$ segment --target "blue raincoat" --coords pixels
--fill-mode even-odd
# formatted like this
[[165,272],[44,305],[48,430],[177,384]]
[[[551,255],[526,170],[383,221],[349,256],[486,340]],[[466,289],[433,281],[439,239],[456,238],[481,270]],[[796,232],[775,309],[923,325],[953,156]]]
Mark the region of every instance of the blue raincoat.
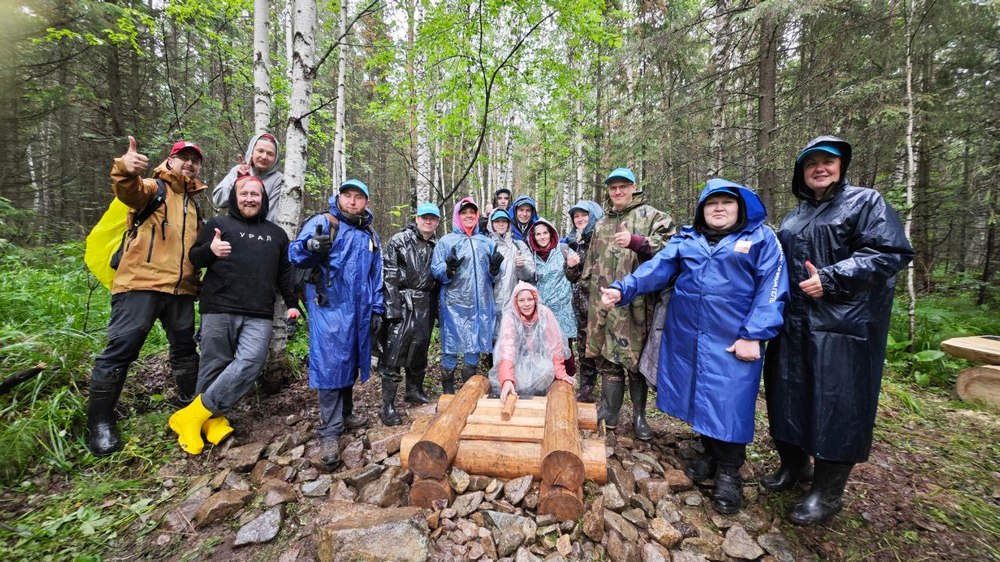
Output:
[[[572,276],[574,282],[579,279],[580,270],[579,266],[567,272],[566,257],[571,254],[576,255],[566,244],[556,243],[549,253],[546,260],[542,258],[532,236],[529,244],[533,252],[535,275],[535,284],[542,302],[553,312],[565,339],[575,338],[577,334],[577,322],[572,300],[572,282],[566,275]],[[551,223],[544,219],[539,219],[532,228],[542,228],[536,225],[542,224],[548,227],[551,241],[557,240],[557,231]]]
[[[371,352],[371,335],[370,324],[372,314],[384,314],[382,263],[380,240],[371,225],[374,216],[367,208],[360,225],[351,224],[339,208],[336,195],[329,199],[329,212],[340,221],[329,256],[315,255],[306,248],[307,241],[314,236],[317,224],[321,225],[323,234],[329,234],[330,224],[324,214],[317,215],[308,220],[297,237],[289,246],[289,259],[293,265],[302,268],[321,267],[323,282],[321,287],[311,283],[306,284],[306,297],[309,332],[309,382],[312,389],[338,389],[352,386],[359,368],[362,382],[367,381],[370,374]],[[323,293],[324,298],[317,299],[318,293]]]
[[749,443],[753,439],[755,402],[760,383],[763,360],[744,362],[727,350],[738,338],[764,341],[776,336],[783,324],[783,307],[788,298],[788,276],[782,251],[775,233],[764,224],[766,210],[756,194],[742,186],[722,179],[711,179],[701,194],[695,216],[702,216],[704,201],[715,192],[729,190],[740,194],[747,226],[727,235],[712,246],[703,233],[688,225],[671,239],[666,247],[632,274],[611,285],[624,295],[619,306],[624,306],[638,295],[662,290],[673,282],[661,343],[657,381],[657,405],[660,410],[688,422],[700,434],[731,443]]
[[[523,195],[514,200],[508,210],[511,222],[511,232],[514,240],[527,243],[526,238],[531,227],[539,218],[536,201],[530,196]],[[532,215],[529,223],[522,229],[518,224],[516,212],[517,207],[525,204],[530,205],[532,210]]]
[[[473,202],[471,198],[465,198],[456,204],[453,211],[453,231],[440,239],[433,252],[431,266],[432,275],[441,283],[439,303],[439,330],[443,355],[492,353],[495,317],[493,285],[494,280],[489,271],[489,257],[494,250],[495,242],[479,231],[478,224],[474,226],[471,237],[463,230],[458,212],[463,204]],[[446,274],[446,259],[453,251],[462,262],[453,278],[448,278]],[[505,262],[501,263],[501,268],[514,266]]]

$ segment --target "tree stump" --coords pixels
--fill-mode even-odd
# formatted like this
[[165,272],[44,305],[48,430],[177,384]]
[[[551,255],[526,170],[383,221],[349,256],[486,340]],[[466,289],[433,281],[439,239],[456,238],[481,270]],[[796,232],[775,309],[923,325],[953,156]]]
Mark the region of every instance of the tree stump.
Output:
[[994,407],[1000,408],[1000,365],[986,365],[965,369],[959,373],[956,382],[956,390],[961,399],[968,402],[979,401],[984,402]]

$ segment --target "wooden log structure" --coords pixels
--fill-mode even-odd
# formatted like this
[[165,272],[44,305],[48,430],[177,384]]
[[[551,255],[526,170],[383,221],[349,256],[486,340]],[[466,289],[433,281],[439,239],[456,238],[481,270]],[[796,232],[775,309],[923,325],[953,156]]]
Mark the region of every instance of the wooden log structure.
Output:
[[518,399],[518,395],[514,394],[509,396],[508,397],[507,402],[503,404],[500,416],[501,421],[509,421],[513,415],[515,410]]
[[[510,420],[502,421],[506,425],[517,425],[529,427],[543,427],[547,402],[547,397],[535,397],[531,399],[519,399],[514,412]],[[473,414],[468,418],[467,423],[472,424],[494,424],[502,413],[502,406],[498,399],[482,398],[478,403]],[[597,431],[598,425],[596,404],[577,403],[577,413],[578,425],[581,430]],[[444,411],[455,396],[446,394],[440,396],[438,404],[438,412]]]
[[961,399],[968,402],[981,401],[996,407],[1000,408],[1000,365],[985,365],[965,369],[958,374],[956,382],[956,390]]
[[576,520],[583,516],[585,509],[585,505],[583,501],[583,490],[582,486],[574,490],[555,485],[550,485],[543,479],[540,489],[538,513],[551,515],[558,521]]
[[410,505],[426,508],[433,508],[433,503],[437,500],[445,500],[448,505],[454,500],[454,491],[446,477],[439,479],[422,478],[415,475],[410,491]]
[[941,350],[953,356],[969,360],[973,362],[1000,365],[1000,336],[973,336],[967,337],[951,338],[940,343]]
[[542,446],[542,482],[574,491],[582,486],[584,479],[584,470],[579,430],[577,424],[575,392],[571,384],[557,379],[549,388]]
[[441,480],[454,460],[459,446],[459,435],[464,428],[468,417],[474,411],[479,400],[489,390],[489,381],[485,376],[475,375],[465,382],[461,389],[450,402],[433,420],[418,442],[413,445],[409,457],[409,468],[415,475],[425,479]]

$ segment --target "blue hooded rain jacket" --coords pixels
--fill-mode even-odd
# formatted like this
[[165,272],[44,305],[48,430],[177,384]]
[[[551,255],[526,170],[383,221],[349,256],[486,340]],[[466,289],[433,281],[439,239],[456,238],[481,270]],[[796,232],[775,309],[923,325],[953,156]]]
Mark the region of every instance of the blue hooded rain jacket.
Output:
[[[511,232],[514,240],[526,242],[527,234],[532,226],[539,218],[536,201],[532,197],[524,195],[514,200],[508,210],[511,222]],[[526,205],[530,205],[532,211],[532,215],[529,223],[522,228],[517,221],[517,217],[516,210],[518,206]]]
[[746,219],[746,227],[727,235],[712,246],[704,235],[691,226],[687,226],[671,239],[666,247],[632,274],[610,285],[622,291],[620,306],[625,306],[638,295],[659,291],[673,284],[661,342],[657,381],[657,405],[660,410],[688,422],[700,434],[731,443],[750,443],[753,437],[755,403],[761,377],[763,359],[745,363],[727,350],[738,338],[764,341],[774,337],[783,325],[783,307],[788,298],[788,278],[782,251],[775,233],[764,224],[766,209],[753,191],[723,179],[711,179],[700,196],[695,216],[702,216],[704,201],[717,191],[733,191],[741,196]]
[[[307,220],[298,236],[289,246],[289,259],[293,265],[302,268],[321,267],[323,287],[308,282],[306,288],[309,334],[309,382],[312,389],[338,389],[352,386],[359,368],[362,382],[367,381],[370,374],[371,352],[371,335],[370,324],[372,314],[384,314],[382,263],[380,240],[371,225],[374,216],[367,208],[360,224],[352,224],[338,207],[336,194],[329,199],[329,212],[340,221],[330,254],[326,256],[314,254],[307,249],[307,242],[315,233],[317,224],[321,225],[323,234],[329,234],[331,224],[322,213]],[[316,299],[319,292],[326,298]]]

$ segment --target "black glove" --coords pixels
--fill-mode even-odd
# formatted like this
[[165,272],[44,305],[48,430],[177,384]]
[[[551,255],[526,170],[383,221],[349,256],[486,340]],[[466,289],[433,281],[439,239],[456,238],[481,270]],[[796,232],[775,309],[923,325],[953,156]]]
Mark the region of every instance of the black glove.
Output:
[[298,318],[287,318],[284,320],[287,332],[287,336],[290,340],[294,336],[298,329]]
[[499,273],[501,264],[504,260],[504,256],[500,253],[498,244],[494,249],[493,253],[489,256],[489,271],[491,275],[495,276]]
[[446,274],[449,279],[453,277],[461,264],[464,260],[457,256],[457,246],[452,248],[453,249],[450,255],[445,259],[446,267]]
[[311,253],[318,254],[328,254],[332,247],[332,241],[331,236],[322,234],[322,225],[317,223],[314,235],[306,242],[306,247]]
[[373,337],[377,337],[381,330],[383,319],[382,315],[377,313],[373,313],[371,317],[370,325],[371,329],[371,333]]

